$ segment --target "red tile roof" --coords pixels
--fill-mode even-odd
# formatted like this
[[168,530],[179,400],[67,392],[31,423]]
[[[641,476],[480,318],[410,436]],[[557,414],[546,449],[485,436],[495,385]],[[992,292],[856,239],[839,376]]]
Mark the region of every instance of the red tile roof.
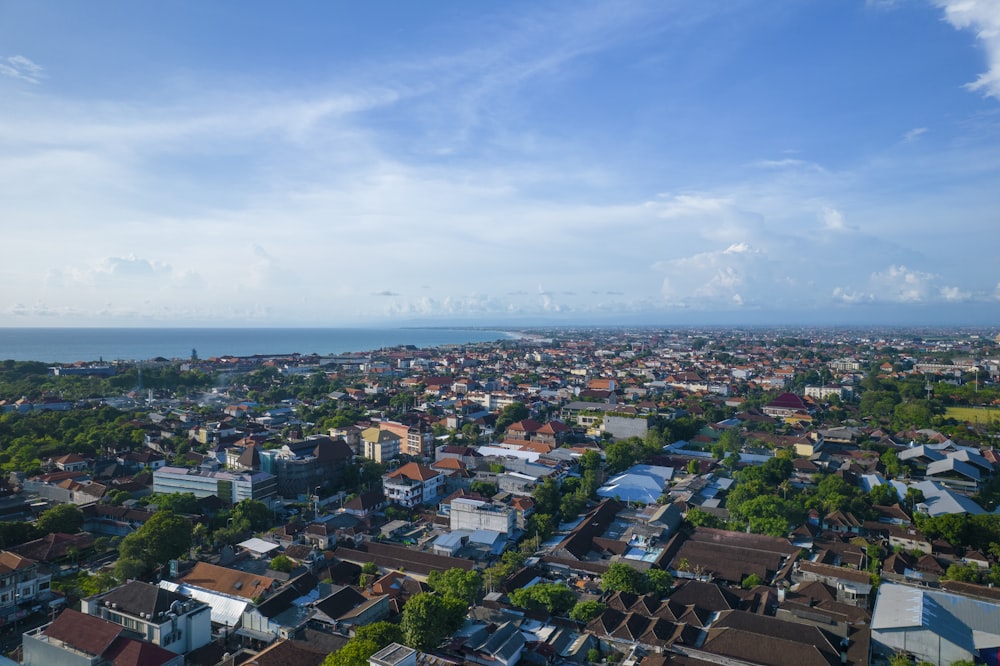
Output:
[[72,609],[65,609],[42,633],[52,639],[63,642],[73,648],[91,655],[98,656],[102,655],[125,629],[121,626],[94,616],[87,615]]

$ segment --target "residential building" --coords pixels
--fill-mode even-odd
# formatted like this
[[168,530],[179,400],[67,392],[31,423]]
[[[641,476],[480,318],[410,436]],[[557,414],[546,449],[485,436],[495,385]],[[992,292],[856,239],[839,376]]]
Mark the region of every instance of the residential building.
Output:
[[50,588],[51,574],[42,571],[38,562],[10,551],[1,551],[0,556],[0,619],[7,620],[17,616],[23,612],[22,606],[48,594]]
[[178,654],[184,654],[201,647],[211,641],[210,607],[206,604],[176,592],[172,592],[142,581],[131,581],[108,592],[81,600],[81,611],[88,615],[104,619],[137,633],[145,640]]
[[391,502],[395,502],[407,507],[412,507],[425,503],[436,501],[444,487],[444,475],[424,465],[410,462],[382,476],[386,498]]
[[379,463],[383,463],[395,458],[401,453],[401,436],[389,430],[384,430],[377,427],[372,427],[364,430],[361,434],[365,457]]
[[115,623],[67,608],[53,622],[25,633],[22,638],[23,662],[24,666],[101,666],[108,664],[127,666],[183,666],[184,656],[139,639],[139,635]]
[[509,535],[514,532],[516,525],[516,512],[512,508],[502,504],[476,500],[468,498],[457,498],[451,501],[450,524],[450,530],[487,530]]

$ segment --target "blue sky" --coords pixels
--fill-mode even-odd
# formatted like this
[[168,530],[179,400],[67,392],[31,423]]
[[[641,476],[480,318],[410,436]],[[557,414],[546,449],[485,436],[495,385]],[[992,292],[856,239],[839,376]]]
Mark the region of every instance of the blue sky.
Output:
[[272,2],[73,3],[0,2],[0,210],[5,250],[0,267],[0,325],[336,325],[425,322],[506,323],[991,323],[1000,315],[1000,276],[993,253],[1000,236],[1000,3],[995,0],[639,2],[370,3]]

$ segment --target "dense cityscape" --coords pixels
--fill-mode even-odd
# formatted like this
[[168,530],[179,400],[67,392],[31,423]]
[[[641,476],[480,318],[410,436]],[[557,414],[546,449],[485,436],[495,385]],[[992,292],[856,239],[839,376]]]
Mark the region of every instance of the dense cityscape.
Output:
[[996,331],[928,329],[608,329],[529,329],[503,341],[430,348],[403,346],[352,354],[190,358],[65,364],[11,361],[0,363],[0,464],[5,473],[0,504],[2,649],[8,658],[23,664],[116,663],[123,654],[150,664],[569,664],[573,663],[682,664],[992,663],[997,658],[1000,558],[998,417],[1000,352]]

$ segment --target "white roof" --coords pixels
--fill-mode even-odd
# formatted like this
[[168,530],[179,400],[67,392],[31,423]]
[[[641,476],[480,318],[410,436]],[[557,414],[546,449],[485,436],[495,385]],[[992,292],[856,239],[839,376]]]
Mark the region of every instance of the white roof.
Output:
[[258,555],[265,555],[279,548],[278,544],[258,538],[254,537],[237,544],[240,547],[250,551]]
[[597,490],[597,494],[603,497],[612,498],[616,497],[624,501],[631,501],[647,503],[656,502],[665,491],[674,472],[673,468],[660,466],[644,465],[636,465],[625,472],[608,481],[605,485]]
[[240,622],[244,611],[250,602],[219,593],[168,581],[160,581],[159,586],[163,589],[181,593],[209,605],[211,609],[211,621],[216,624],[234,627]]

